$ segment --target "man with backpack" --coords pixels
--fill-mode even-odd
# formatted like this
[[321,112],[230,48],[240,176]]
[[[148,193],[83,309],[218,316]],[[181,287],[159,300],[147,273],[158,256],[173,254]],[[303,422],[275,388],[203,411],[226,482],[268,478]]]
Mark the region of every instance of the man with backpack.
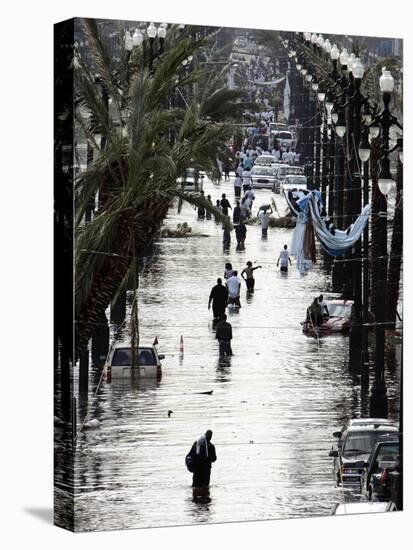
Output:
[[212,435],[212,430],[206,430],[205,435],[201,435],[193,444],[185,460],[188,469],[193,475],[193,480],[192,487],[197,488],[208,487],[210,482],[210,478],[212,463],[216,461],[217,457],[216,456],[215,446],[211,443]]

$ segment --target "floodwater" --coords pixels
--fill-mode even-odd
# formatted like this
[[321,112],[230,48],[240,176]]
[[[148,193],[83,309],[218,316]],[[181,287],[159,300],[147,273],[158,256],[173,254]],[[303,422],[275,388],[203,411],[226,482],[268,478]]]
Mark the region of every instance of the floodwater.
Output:
[[[317,340],[302,334],[300,323],[311,300],[322,291],[328,295],[330,280],[321,260],[314,270],[303,278],[293,266],[286,277],[275,268],[279,250],[291,241],[292,230],[269,228],[267,240],[262,240],[260,226],[248,227],[245,250],[236,251],[234,232],[230,250],[223,251],[221,226],[213,221],[198,221],[194,209],[185,204],[180,214],[172,208],[167,221],[169,227],[186,220],[194,231],[207,236],[161,239],[156,243],[155,254],[146,266],[140,280],[139,305],[141,344],[151,344],[156,336],[159,342],[158,351],[164,355],[162,381],[120,382],[103,382],[94,398],[99,373],[91,371],[90,406],[88,418],[99,418],[100,429],[80,431],[77,442],[75,468],[75,527],[77,531],[180,525],[328,515],[334,503],[343,501],[343,490],[335,488],[329,451],[334,443],[332,433],[341,427],[347,418],[368,415],[368,397],[360,394],[360,380],[348,371],[348,337],[332,336]],[[230,261],[235,269],[242,270],[248,260],[263,267],[255,272],[256,286],[255,295],[248,297],[243,283],[240,311],[228,313],[233,329],[233,357],[220,361],[212,327],[212,312],[207,309],[209,292],[219,276],[223,277],[224,263]],[[185,468],[184,458],[195,438],[211,428],[218,459],[213,465],[209,495],[195,496],[191,487],[192,476]],[[388,376],[390,417],[398,417],[399,361],[395,360]],[[225,192],[233,205],[233,183],[212,184],[206,180],[204,190],[212,195],[213,202]],[[286,209],[284,199],[268,190],[257,190],[254,211],[275,196],[280,213]],[[182,334],[184,343],[184,357],[179,357],[179,342]]]

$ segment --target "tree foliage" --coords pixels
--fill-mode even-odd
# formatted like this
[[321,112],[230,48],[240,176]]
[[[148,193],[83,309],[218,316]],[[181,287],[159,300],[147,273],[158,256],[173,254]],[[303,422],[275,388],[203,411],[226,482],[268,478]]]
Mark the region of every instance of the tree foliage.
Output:
[[[201,78],[201,72],[195,70],[190,73],[185,69],[185,60],[194,55],[205,45],[205,40],[195,40],[173,27],[170,31],[164,54],[158,57],[153,71],[147,66],[147,52],[144,48],[126,52],[121,44],[120,62],[115,65],[101,38],[95,20],[87,19],[83,24],[99,74],[98,80],[79,56],[75,59],[76,99],[76,119],[78,127],[95,151],[95,160],[77,179],[75,190],[76,202],[76,340],[78,351],[84,348],[104,310],[129,280],[133,279],[138,259],[154,239],[169,209],[176,199],[183,200],[196,206],[201,204],[228,225],[229,221],[203,197],[186,191],[176,182],[190,168],[204,172],[213,179],[220,179],[218,160],[228,157],[227,143],[233,132],[232,121],[241,115],[243,94],[236,90],[221,89],[189,103],[185,107],[172,105],[171,97],[175,97],[178,89],[191,89]],[[84,213],[96,196],[100,205],[92,221],[85,222]],[[97,134],[104,138],[99,141]]]

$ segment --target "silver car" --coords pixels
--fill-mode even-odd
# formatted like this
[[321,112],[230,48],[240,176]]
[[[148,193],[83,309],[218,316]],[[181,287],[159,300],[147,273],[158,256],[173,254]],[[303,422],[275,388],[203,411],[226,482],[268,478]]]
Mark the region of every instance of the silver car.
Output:
[[269,189],[273,190],[276,181],[274,168],[270,166],[258,165],[254,165],[251,171],[251,177],[252,187],[256,189],[259,188]]

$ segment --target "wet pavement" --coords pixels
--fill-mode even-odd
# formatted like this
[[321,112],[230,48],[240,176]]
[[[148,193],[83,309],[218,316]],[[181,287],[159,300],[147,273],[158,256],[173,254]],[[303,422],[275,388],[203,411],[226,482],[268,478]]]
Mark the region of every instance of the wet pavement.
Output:
[[[234,231],[230,250],[222,250],[222,227],[213,221],[198,221],[195,210],[186,204],[179,215],[172,208],[167,220],[168,227],[186,221],[197,232],[207,236],[160,239],[140,279],[139,305],[141,344],[151,344],[156,335],[159,341],[158,351],[164,355],[162,381],[121,382],[103,383],[95,399],[91,399],[99,373],[91,373],[89,417],[101,420],[100,429],[80,432],[77,443],[75,489],[75,512],[76,530],[97,530],[328,515],[334,504],[343,500],[344,492],[334,487],[332,460],[327,454],[334,442],[332,435],[351,416],[368,416],[368,398],[360,394],[359,379],[348,372],[348,336],[330,336],[318,341],[303,334],[300,325],[307,306],[320,291],[327,293],[331,281],[321,262],[304,278],[293,266],[286,277],[274,267],[283,244],[290,244],[293,230],[269,228],[267,240],[262,240],[260,226],[248,227],[245,250],[236,251]],[[248,260],[263,265],[255,274],[255,294],[247,298],[243,282],[240,311],[228,313],[233,329],[233,357],[220,361],[212,327],[212,312],[207,309],[209,293],[228,261],[240,272]],[[195,438],[211,428],[218,458],[213,465],[209,495],[194,495],[191,486],[192,475],[185,468],[184,458]],[[389,404],[390,416],[397,419],[399,361],[393,357],[390,372]],[[233,183],[214,184],[205,181],[205,194],[211,193],[213,202],[225,192],[233,205]],[[257,190],[253,213],[274,196],[281,214],[286,210],[284,199],[268,190]],[[184,342],[184,358],[179,358],[179,341],[182,334]],[[212,395],[200,394],[212,390]]]

